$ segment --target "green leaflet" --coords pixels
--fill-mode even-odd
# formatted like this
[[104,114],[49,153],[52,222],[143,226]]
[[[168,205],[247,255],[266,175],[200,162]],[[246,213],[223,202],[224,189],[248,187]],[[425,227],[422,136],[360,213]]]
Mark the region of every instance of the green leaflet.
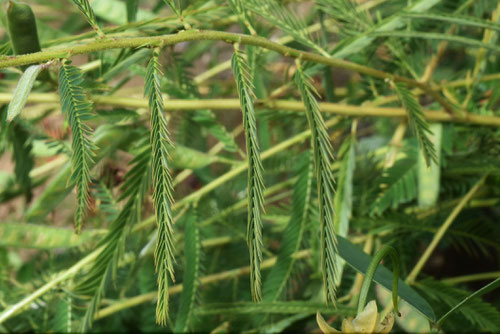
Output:
[[151,136],[153,187],[153,201],[155,209],[155,214],[158,227],[158,235],[155,252],[155,264],[158,275],[158,296],[156,316],[156,322],[162,325],[166,325],[168,314],[168,294],[169,276],[174,281],[174,270],[173,266],[175,262],[174,251],[174,238],[173,221],[171,207],[173,200],[173,187],[168,162],[168,146],[171,145],[167,128],[167,121],[163,112],[163,101],[160,89],[160,77],[161,73],[159,69],[158,52],[155,50],[148,65],[145,80],[145,93],[149,98],[149,107],[151,111]]
[[439,165],[436,149],[433,143],[429,137],[432,133],[419,103],[416,99],[411,91],[406,88],[402,83],[394,83],[392,86],[402,104],[407,112],[410,125],[416,133],[420,149],[422,150],[426,163],[429,167],[432,161]]
[[190,323],[193,313],[196,299],[197,287],[200,275],[200,267],[201,247],[200,234],[198,226],[198,218],[196,213],[196,209],[191,209],[185,216],[185,232],[184,249],[185,259],[184,263],[183,288],[180,300],[180,304],[174,328],[174,332],[186,332],[190,330]]
[[281,29],[291,36],[297,41],[304,45],[313,49],[324,56],[329,57],[328,52],[315,43],[308,32],[305,23],[286,7],[275,0],[246,0],[242,2],[245,8],[263,17],[272,24]]
[[337,254],[337,246],[334,222],[334,182],[335,182],[331,168],[333,157],[333,151],[330,142],[326,126],[320,111],[315,95],[318,95],[309,78],[303,71],[297,61],[297,70],[295,74],[295,82],[300,91],[303,102],[306,108],[306,114],[312,134],[311,139],[318,191],[321,244],[320,242],[321,254],[321,267],[326,298],[327,302],[335,302],[336,298],[336,287],[335,283],[336,271],[335,259]]
[[262,219],[261,214],[264,204],[264,192],[263,169],[257,135],[257,127],[253,99],[252,80],[248,66],[240,51],[235,49],[232,58],[232,66],[242,110],[246,139],[247,158],[249,166],[248,171],[248,214],[247,241],[250,253],[250,264],[251,268],[250,275],[252,299],[257,302],[262,300],[260,265],[262,258],[263,239],[262,234]]
[[104,38],[105,36],[101,29],[99,27],[96,20],[94,12],[88,0],[72,0],[73,3],[77,6],[80,11],[84,16],[88,22],[89,23],[100,38]]
[[64,228],[41,225],[37,224],[13,223],[3,222],[0,226],[0,246],[8,246],[22,248],[49,249],[60,248],[68,248],[78,246],[90,241],[97,240],[103,235],[104,231],[98,230],[86,230],[80,235],[76,235],[72,230]]
[[399,204],[407,202],[414,199],[417,195],[417,165],[415,159],[407,158],[396,161],[394,165],[383,172],[383,174],[378,183],[379,194],[373,203],[370,211],[371,215],[380,215],[389,208],[396,208]]
[[[368,268],[372,260],[372,257],[368,255],[348,240],[340,236],[337,235],[339,255],[352,267],[357,271],[361,273],[366,274]],[[422,298],[419,294],[400,279],[398,280],[398,295],[414,308],[425,316],[431,321],[435,321],[435,315],[433,310],[426,300]],[[376,270],[373,280],[388,290],[392,290],[392,274],[388,269],[381,265],[379,265]]]
[[95,147],[93,143],[89,138],[91,131],[90,127],[83,122],[92,116],[92,104],[88,101],[84,90],[82,86],[83,82],[83,77],[81,71],[76,67],[71,65],[67,62],[63,62],[60,68],[59,77],[59,91],[62,110],[66,117],[70,126],[72,134],[72,156],[71,160],[72,170],[71,182],[75,184],[77,189],[77,198],[78,206],[75,215],[75,231],[77,234],[81,232],[84,217],[89,198],[90,167],[93,162]]
[[272,268],[264,281],[263,288],[264,302],[270,302],[275,301],[281,296],[291,274],[295,260],[292,255],[300,249],[303,233],[306,225],[311,215],[310,209],[314,167],[311,154],[307,152],[298,157],[298,166],[297,171],[298,177],[295,183],[292,198],[292,211],[291,216],[283,235],[276,265]]
[[19,81],[13,93],[12,101],[9,103],[7,115],[7,121],[10,122],[18,115],[24,107],[36,79],[39,73],[44,69],[44,65],[32,65],[27,68],[24,72]]
[[9,141],[12,143],[13,152],[13,156],[15,163],[15,172],[16,180],[20,187],[20,189],[25,195],[27,202],[31,201],[32,195],[32,181],[30,175],[30,173],[34,165],[33,148],[31,135],[29,130],[25,128],[23,122],[13,122],[8,125],[7,132]]
[[[356,137],[352,135],[345,140],[341,148],[342,156],[341,166],[339,171],[337,191],[335,195],[334,203],[335,211],[334,221],[336,234],[347,238],[349,227],[349,223],[352,213],[353,189],[353,183],[356,160],[356,154],[355,150],[356,144]],[[337,267],[335,281],[338,287],[340,285],[345,262],[341,258],[337,256],[335,260],[335,263]]]
[[[348,39],[343,40],[333,51],[332,56],[336,58],[345,58],[362,50],[369,46],[375,39],[375,34],[388,32],[395,33],[397,32],[395,30],[405,26],[405,21],[400,13],[397,13],[383,20],[377,25],[365,32]],[[409,8],[405,11],[411,13],[418,13],[423,12],[431,8],[440,2],[442,0],[421,0],[411,4]]]
[[[419,206],[425,208],[434,206],[438,200],[440,185],[440,166],[432,161],[429,167],[427,164],[422,154],[418,154],[418,202]],[[430,123],[430,129],[433,135],[432,135],[431,139],[436,149],[437,160],[440,161],[441,153],[442,124],[438,123]]]

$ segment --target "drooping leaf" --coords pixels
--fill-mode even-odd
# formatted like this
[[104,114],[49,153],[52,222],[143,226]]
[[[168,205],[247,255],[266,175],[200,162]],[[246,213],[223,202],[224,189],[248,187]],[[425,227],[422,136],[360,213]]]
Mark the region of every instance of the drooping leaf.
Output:
[[191,209],[190,212],[185,215],[185,252],[185,260],[184,265],[185,271],[183,277],[183,288],[180,301],[180,304],[174,328],[174,332],[185,332],[190,330],[190,324],[194,311],[195,304],[200,273],[201,243],[197,218],[196,209]]
[[292,197],[292,211],[291,216],[283,235],[276,265],[272,267],[264,282],[263,286],[264,302],[276,301],[282,293],[291,274],[295,260],[292,255],[300,249],[303,233],[306,225],[311,215],[311,195],[313,182],[312,178],[314,174],[314,166],[311,154],[303,154],[299,157],[299,161],[297,170],[298,178],[294,186],[294,191]]
[[254,301],[258,302],[262,300],[260,265],[262,258],[263,239],[262,236],[262,220],[261,213],[263,209],[264,201],[263,191],[264,193],[263,168],[260,156],[260,150],[257,135],[257,127],[253,99],[253,87],[252,80],[248,66],[245,59],[241,54],[241,51],[235,50],[232,59],[232,65],[241,107],[243,114],[243,122],[245,130],[246,139],[247,157],[249,165],[248,172],[248,218],[247,241],[250,252],[250,262],[251,270],[250,274],[252,297]]
[[173,185],[168,163],[168,145],[172,146],[169,136],[167,126],[167,121],[163,112],[163,101],[160,89],[160,73],[158,58],[158,52],[155,50],[148,65],[145,81],[145,93],[149,98],[149,107],[151,111],[151,137],[153,186],[153,200],[155,208],[155,214],[158,227],[158,235],[155,253],[155,264],[158,277],[158,296],[156,318],[157,323],[165,326],[168,316],[168,282],[169,276],[174,281],[174,265],[175,261],[174,252],[174,239],[173,220],[171,208],[173,200]]
[[89,199],[90,169],[93,162],[95,147],[90,138],[91,129],[84,121],[91,117],[92,109],[92,105],[88,100],[85,92],[82,86],[83,78],[81,71],[76,67],[71,65],[67,62],[63,62],[60,68],[59,77],[59,90],[62,109],[70,126],[72,134],[72,156],[71,160],[72,168],[72,172],[71,181],[76,185],[78,206],[75,215],[75,232],[78,234],[81,230],[86,209]]
[[397,83],[392,85],[402,104],[407,112],[410,125],[416,133],[420,148],[422,151],[427,165],[430,166],[431,161],[439,164],[435,147],[432,141],[429,137],[432,133],[419,103],[413,95],[411,91],[406,88],[403,84]]
[[326,126],[320,111],[318,103],[315,97],[317,93],[315,89],[312,85],[308,76],[303,71],[299,65],[295,74],[295,82],[301,94],[303,102],[306,108],[306,114],[311,132],[311,142],[313,150],[313,157],[315,168],[315,174],[317,181],[319,207],[321,240],[320,244],[321,258],[321,268],[323,276],[323,282],[327,301],[335,303],[336,299],[336,284],[335,286],[336,270],[335,260],[337,253],[337,245],[334,221],[334,196],[335,192],[334,185],[335,180],[332,173],[331,166],[333,159],[333,152]]

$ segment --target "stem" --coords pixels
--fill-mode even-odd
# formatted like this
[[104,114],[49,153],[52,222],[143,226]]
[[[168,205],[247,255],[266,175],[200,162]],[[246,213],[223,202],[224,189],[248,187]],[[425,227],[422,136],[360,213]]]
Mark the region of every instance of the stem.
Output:
[[398,292],[399,269],[399,256],[396,250],[391,246],[385,245],[375,254],[367,269],[361,290],[359,300],[357,314],[360,314],[363,310],[365,306],[367,297],[371,283],[372,283],[375,272],[383,257],[389,254],[392,260],[393,266],[393,284],[392,289],[393,305],[396,312],[400,316],[398,309]]
[[51,280],[40,288],[35,291],[7,309],[0,313],[0,324],[6,320],[19,312],[24,308],[28,306],[41,296],[50,290],[58,285],[59,283],[64,281],[76,274],[80,269],[94,260],[101,251],[102,247],[95,250],[67,270],[58,274]]
[[442,282],[448,284],[456,284],[469,282],[474,281],[484,280],[495,279],[500,278],[500,271],[496,271],[498,272],[491,272],[475,274],[467,275],[456,277],[444,279],[442,279]]
[[[404,108],[359,106],[331,103],[318,103],[322,112],[341,116],[360,117],[372,117],[407,118],[407,114]],[[164,110],[168,111],[189,110],[196,110],[202,108],[216,110],[239,110],[239,99],[219,99],[187,100],[173,99],[171,100],[165,100]],[[469,114],[463,118],[455,116],[443,111],[424,111],[425,117],[428,121],[437,122],[449,122],[489,126],[500,127],[500,117],[473,114]],[[147,108],[147,100],[140,98],[132,98],[108,96],[92,96],[90,99],[97,104],[103,105],[138,108]],[[302,102],[290,100],[255,100],[255,109],[285,110],[298,112],[306,110]],[[39,102],[44,103],[53,102],[57,102],[59,98],[58,94],[46,93],[31,93],[27,102]],[[0,93],[0,103],[8,103],[12,98],[12,94],[6,93]]]
[[[145,303],[154,300],[157,296],[157,292],[155,291],[149,293],[123,300],[118,301],[114,304],[99,311],[96,315],[95,320],[103,318],[119,311]],[[202,277],[199,284],[202,285],[230,279],[249,274],[251,269],[250,266],[246,266]],[[262,269],[269,268],[275,265],[277,260],[277,255],[262,262],[261,267]],[[308,258],[312,254],[310,250],[306,249],[293,254],[294,259]],[[182,284],[176,284],[168,289],[169,296],[182,292],[183,287]]]
[[418,87],[431,96],[442,105],[445,110],[450,111],[454,108],[439,94],[431,89],[429,85],[405,77],[384,72],[370,67],[339,59],[332,58],[291,48],[258,36],[252,36],[241,34],[218,31],[204,30],[190,30],[180,32],[176,34],[145,37],[117,38],[92,41],[84,44],[52,50],[43,51],[35,53],[5,58],[0,61],[0,68],[38,63],[60,58],[66,58],[70,55],[86,54],[98,51],[120,48],[135,48],[147,46],[163,46],[174,45],[182,42],[206,40],[223,41],[229,43],[237,43],[256,46],[277,52],[286,57],[291,57],[322,64],[329,66],[350,70],[381,79],[388,79],[397,82],[402,82],[414,87]]
[[461,200],[457,206],[453,210],[443,224],[439,229],[431,242],[407,278],[406,283],[413,284],[417,276],[425,264],[444,235],[455,219],[469,201],[477,191],[482,185],[486,178],[487,174],[485,174],[469,191]]

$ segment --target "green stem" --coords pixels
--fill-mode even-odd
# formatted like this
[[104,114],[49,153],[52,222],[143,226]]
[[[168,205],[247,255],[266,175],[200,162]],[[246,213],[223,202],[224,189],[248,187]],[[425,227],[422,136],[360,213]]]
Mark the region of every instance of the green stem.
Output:
[[431,242],[415,266],[408,276],[406,282],[410,284],[413,284],[416,278],[444,235],[455,219],[469,201],[482,185],[486,178],[487,174],[485,174],[469,191],[461,200],[458,204],[453,210],[439,229]]
[[442,105],[445,110],[450,111],[454,109],[451,105],[428,85],[415,80],[381,71],[370,67],[339,59],[332,58],[291,48],[258,36],[252,36],[241,34],[218,31],[204,30],[190,30],[180,32],[176,34],[145,37],[117,38],[98,40],[79,45],[12,57],[5,58],[0,60],[0,68],[25,65],[49,61],[54,59],[65,58],[71,55],[87,54],[93,52],[119,48],[135,48],[147,46],[163,46],[174,45],[182,42],[206,40],[223,41],[229,43],[237,43],[256,46],[271,50],[281,54],[286,57],[291,57],[322,64],[329,66],[350,70],[381,79],[389,79],[396,82],[402,82],[414,87],[418,87],[431,96]]
[[[318,103],[322,112],[341,116],[358,117],[377,117],[406,118],[407,114],[404,108],[363,106],[359,106],[331,103]],[[216,110],[239,110],[239,99],[223,99],[181,100],[173,99],[171,100],[165,100],[164,110],[168,111],[189,110],[196,110],[202,108]],[[463,118],[455,116],[443,111],[424,111],[425,118],[429,121],[436,122],[449,122],[471,124],[500,127],[500,117],[474,114],[468,114]],[[111,106],[135,108],[147,108],[147,100],[140,98],[133,98],[110,96],[93,96],[89,98],[97,104]],[[254,105],[256,109],[286,110],[290,111],[299,112],[306,111],[302,102],[290,100],[256,100]],[[31,93],[27,101],[31,103],[35,102],[46,103],[57,102],[59,98],[58,94],[46,93]],[[8,103],[12,98],[12,94],[6,93],[0,93],[0,103]]]
[[497,279],[480,289],[476,291],[462,300],[461,302],[456,305],[449,311],[438,320],[437,323],[438,326],[441,326],[444,321],[449,315],[457,310],[470,300],[476,297],[478,297],[495,289],[499,287],[500,285],[500,278],[497,278]]
[[474,281],[484,280],[495,279],[500,278],[500,271],[496,271],[498,272],[491,272],[475,274],[467,275],[456,277],[442,279],[442,282],[448,284],[456,284],[469,282]]
[[398,295],[399,265],[399,256],[396,250],[391,246],[385,245],[376,253],[367,269],[363,282],[360,293],[357,313],[360,314],[363,310],[366,304],[366,301],[370,286],[372,282],[377,268],[381,260],[388,254],[390,255],[392,260],[393,266],[393,281],[392,292],[393,302],[394,308],[396,312],[400,316],[398,309]]

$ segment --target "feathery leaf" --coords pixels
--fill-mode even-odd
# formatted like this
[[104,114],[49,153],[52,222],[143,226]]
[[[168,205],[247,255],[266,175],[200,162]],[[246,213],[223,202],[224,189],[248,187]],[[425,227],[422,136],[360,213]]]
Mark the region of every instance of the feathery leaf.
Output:
[[325,293],[328,302],[335,303],[336,297],[336,287],[335,283],[336,271],[335,259],[337,254],[337,243],[334,222],[334,179],[331,167],[333,156],[332,148],[324,121],[320,111],[318,103],[315,97],[317,93],[315,89],[312,85],[308,76],[302,69],[299,62],[297,62],[297,70],[295,74],[295,82],[301,94],[303,102],[306,108],[306,113],[308,121],[312,134],[311,138],[315,168],[315,172],[317,180],[321,232],[321,263]]
[[174,332],[185,332],[189,330],[190,321],[193,315],[194,306],[196,298],[198,282],[200,275],[200,268],[201,246],[200,236],[197,218],[196,207],[185,214],[185,252],[184,250],[185,256],[183,282],[183,286],[178,313],[174,328]]
[[59,90],[62,109],[70,126],[72,134],[72,175],[71,180],[76,184],[78,205],[75,216],[75,232],[80,233],[83,224],[83,220],[85,212],[89,199],[90,167],[93,161],[95,146],[89,138],[91,129],[83,122],[91,117],[92,105],[88,100],[82,85],[83,81],[83,77],[81,71],[76,67],[71,65],[65,60],[60,68],[59,77]]
[[390,207],[395,208],[400,204],[407,202],[413,199],[417,196],[417,163],[416,159],[407,158],[396,161],[394,165],[386,170],[384,172],[378,183],[377,189],[378,195],[371,208],[371,214],[381,214]]
[[106,37],[105,36],[101,29],[99,27],[96,20],[94,12],[88,0],[72,0],[73,3],[77,6],[88,22],[101,39],[102,38]]
[[315,43],[310,35],[304,22],[300,19],[292,12],[287,8],[274,0],[244,0],[243,4],[245,8],[261,16],[271,23],[284,31],[293,37],[297,41],[302,44],[315,50],[324,56],[329,57],[328,52]]
[[158,227],[158,237],[154,256],[156,269],[158,276],[158,296],[156,316],[156,321],[162,325],[166,324],[168,317],[168,282],[169,276],[174,281],[174,265],[175,261],[174,252],[174,238],[173,221],[171,209],[173,201],[173,185],[168,163],[168,145],[172,145],[169,136],[167,128],[167,121],[164,114],[163,107],[163,101],[160,89],[160,73],[158,58],[158,51],[155,50],[148,65],[145,80],[145,93],[149,98],[149,106],[151,113],[151,135],[150,139],[153,156],[152,161],[153,185],[153,201],[155,209],[155,214]]
[[298,157],[298,166],[297,170],[298,178],[295,184],[292,197],[292,211],[290,219],[284,231],[280,248],[275,266],[273,266],[265,280],[263,285],[264,301],[269,302],[276,301],[282,293],[290,276],[295,260],[292,255],[300,249],[303,234],[305,227],[311,216],[311,196],[313,185],[314,165],[311,153],[307,152]]
[[260,156],[260,150],[257,135],[257,129],[255,113],[253,101],[253,87],[248,66],[240,51],[236,49],[232,57],[232,66],[243,115],[243,121],[245,130],[247,155],[249,165],[248,172],[248,217],[247,240],[250,252],[250,263],[251,269],[250,273],[252,297],[254,301],[258,302],[262,300],[260,265],[262,258],[263,239],[262,238],[262,220],[261,213],[263,209],[264,201],[263,191],[264,193],[263,168]]
[[431,160],[438,164],[437,154],[433,143],[429,137],[432,133],[419,103],[413,95],[413,93],[400,83],[391,83],[402,104],[407,112],[409,121],[415,132],[416,132],[419,145],[423,153],[427,166],[430,166]]

